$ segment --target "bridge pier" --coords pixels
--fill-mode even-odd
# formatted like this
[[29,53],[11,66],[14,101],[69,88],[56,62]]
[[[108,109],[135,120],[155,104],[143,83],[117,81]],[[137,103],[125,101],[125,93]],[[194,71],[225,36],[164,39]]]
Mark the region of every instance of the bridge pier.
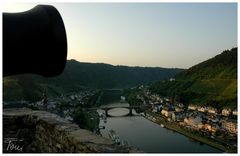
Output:
[[132,111],[133,108],[131,107],[129,107],[129,112],[128,116],[133,116]]
[[108,117],[109,117],[108,110],[109,109],[105,109],[105,116]]

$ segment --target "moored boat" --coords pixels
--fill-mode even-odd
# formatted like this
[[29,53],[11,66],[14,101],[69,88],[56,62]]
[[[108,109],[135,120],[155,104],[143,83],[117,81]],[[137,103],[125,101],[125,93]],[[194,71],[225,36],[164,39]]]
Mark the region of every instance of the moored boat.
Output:
[[119,137],[114,130],[110,130],[109,133],[109,135],[112,140],[113,141],[117,144],[120,144],[121,142],[120,138]]

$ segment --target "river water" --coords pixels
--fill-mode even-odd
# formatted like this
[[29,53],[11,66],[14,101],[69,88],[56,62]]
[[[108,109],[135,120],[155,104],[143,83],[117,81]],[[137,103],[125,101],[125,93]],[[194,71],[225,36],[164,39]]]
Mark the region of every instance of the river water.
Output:
[[[107,118],[107,123],[100,119],[100,126],[105,126],[105,129],[101,129],[101,133],[103,137],[109,138],[108,132],[112,129],[119,135],[120,139],[126,140],[129,144],[145,152],[150,153],[221,153],[221,151],[205,144],[200,143],[178,133],[168,129],[160,127],[159,125],[152,122],[148,120],[141,116],[125,117],[118,117],[123,115],[128,114],[129,110],[124,108],[114,108],[107,113],[112,116],[118,116],[114,117]],[[129,103],[123,103],[116,102],[107,106],[129,106]],[[102,110],[98,110],[99,114],[104,113]],[[133,113],[137,114],[136,113],[133,109]]]

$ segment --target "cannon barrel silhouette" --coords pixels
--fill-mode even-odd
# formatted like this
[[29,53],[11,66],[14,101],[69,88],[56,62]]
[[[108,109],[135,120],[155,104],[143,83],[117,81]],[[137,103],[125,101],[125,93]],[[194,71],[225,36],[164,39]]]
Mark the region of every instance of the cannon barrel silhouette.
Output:
[[32,9],[25,12],[15,13],[3,13],[3,76],[9,76],[17,74],[29,73],[38,74],[47,77],[57,76],[57,75],[61,74],[64,69],[66,63],[67,53],[67,39],[64,24],[60,14],[55,7],[48,5],[38,5]]

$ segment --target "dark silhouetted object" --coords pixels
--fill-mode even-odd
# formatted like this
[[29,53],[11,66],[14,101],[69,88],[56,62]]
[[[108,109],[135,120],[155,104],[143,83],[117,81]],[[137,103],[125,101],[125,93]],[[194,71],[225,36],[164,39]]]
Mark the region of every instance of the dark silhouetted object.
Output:
[[3,77],[17,74],[28,73],[32,73],[41,75],[47,77],[55,76],[61,74],[64,68],[66,63],[67,51],[67,41],[65,29],[63,21],[57,9],[52,6],[46,5],[39,5],[28,11],[19,13],[3,13]]

